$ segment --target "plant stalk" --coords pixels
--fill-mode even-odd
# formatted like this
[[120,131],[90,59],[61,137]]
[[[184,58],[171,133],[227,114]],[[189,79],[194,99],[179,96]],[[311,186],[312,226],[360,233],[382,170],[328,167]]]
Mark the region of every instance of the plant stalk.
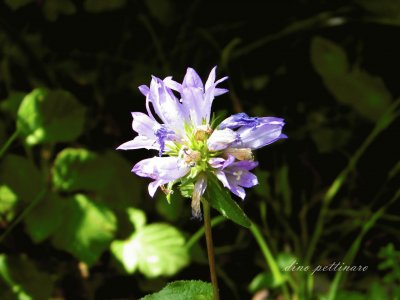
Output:
[[216,272],[214,252],[211,225],[210,212],[210,208],[209,204],[207,200],[202,201],[203,205],[204,225],[206,239],[207,249],[208,258],[210,271],[212,287],[213,287],[214,300],[219,300],[219,293],[218,282]]

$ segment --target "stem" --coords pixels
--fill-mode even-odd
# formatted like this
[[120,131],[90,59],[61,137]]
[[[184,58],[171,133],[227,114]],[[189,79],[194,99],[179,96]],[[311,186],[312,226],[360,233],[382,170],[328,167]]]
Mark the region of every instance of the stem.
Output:
[[0,244],[4,240],[11,231],[27,216],[30,212],[43,198],[46,194],[47,190],[43,189],[39,194],[37,194],[35,198],[28,205],[22,212],[19,216],[17,216],[15,220],[8,226],[6,230],[0,237]]
[[203,200],[205,201],[202,201],[203,205],[204,222],[204,226],[206,238],[208,258],[212,285],[213,288],[214,300],[219,300],[219,291],[217,278],[216,273],[216,271],[214,253],[212,235],[211,227],[210,212],[210,208],[209,204],[207,200]]
[[[288,289],[286,285],[284,276],[283,276],[279,267],[267,243],[263,237],[261,232],[257,225],[252,222],[250,229],[254,237],[259,245],[262,252],[270,269],[276,284],[282,284],[282,288],[284,299],[290,299],[290,295]],[[293,287],[295,286],[293,283]]]
[[18,130],[15,130],[15,131],[8,139],[5,144],[1,147],[0,152],[0,159],[3,155],[15,140],[18,136]]

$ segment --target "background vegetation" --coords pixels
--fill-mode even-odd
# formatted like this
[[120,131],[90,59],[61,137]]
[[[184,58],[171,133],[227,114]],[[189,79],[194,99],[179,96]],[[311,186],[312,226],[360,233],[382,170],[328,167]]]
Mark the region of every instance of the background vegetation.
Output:
[[[237,226],[214,213],[214,239],[222,299],[279,299],[293,295],[294,299],[400,299],[399,193],[400,151],[398,109],[400,62],[400,4],[394,0],[339,1],[311,0],[276,1],[88,0],[5,0],[0,3],[0,299],[135,299],[159,290],[171,281],[185,279],[210,280],[200,222],[191,218],[189,201],[176,195],[170,206],[160,192],[154,200],[147,195],[148,180],[135,177],[130,171],[132,164],[150,155],[146,151],[116,152],[115,147],[133,137],[130,111],[144,111],[144,100],[136,86],[149,83],[151,74],[161,77],[172,75],[180,82],[188,66],[194,67],[204,79],[215,64],[220,74],[231,77],[225,85],[231,93],[216,99],[214,108],[228,114],[243,111],[256,116],[272,115],[286,118],[285,132],[290,139],[257,151],[259,184],[241,205],[261,231],[256,232]],[[367,272],[320,272],[312,275],[306,272],[286,272],[282,269],[295,259],[302,265],[328,265],[334,262],[368,266]]]

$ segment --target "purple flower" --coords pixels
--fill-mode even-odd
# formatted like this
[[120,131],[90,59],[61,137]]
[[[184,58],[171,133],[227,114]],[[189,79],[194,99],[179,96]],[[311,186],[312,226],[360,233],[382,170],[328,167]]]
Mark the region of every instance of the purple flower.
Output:
[[235,114],[222,121],[217,128],[211,128],[211,109],[214,97],[224,94],[227,90],[216,86],[228,77],[216,80],[216,66],[211,70],[205,85],[194,69],[188,68],[182,83],[175,82],[171,77],[167,77],[163,80],[153,76],[149,86],[143,85],[139,87],[140,92],[146,97],[146,104],[147,114],[139,112],[133,112],[132,128],[138,135],[131,140],[121,145],[117,149],[127,150],[144,148],[158,151],[159,156],[140,161],[131,170],[139,176],[148,177],[155,180],[149,184],[149,194],[153,197],[159,186],[168,194],[172,191],[174,184],[180,182],[180,188],[191,191],[193,216],[197,217],[201,216],[200,208],[200,201],[207,187],[207,176],[212,174],[218,178],[222,185],[241,198],[245,197],[245,188],[252,187],[258,183],[256,176],[249,171],[259,164],[254,161],[252,151],[286,137],[282,132],[284,124],[283,119],[272,117],[250,117],[244,113]]

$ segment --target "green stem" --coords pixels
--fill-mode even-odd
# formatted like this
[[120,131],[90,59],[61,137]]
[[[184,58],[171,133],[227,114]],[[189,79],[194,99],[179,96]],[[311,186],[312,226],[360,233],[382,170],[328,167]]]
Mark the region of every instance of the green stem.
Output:
[[29,213],[43,198],[46,194],[47,190],[43,189],[33,200],[34,201],[30,202],[23,212],[8,226],[6,230],[0,237],[0,244],[4,240],[7,235],[12,231],[15,226],[19,224]]
[[10,136],[6,142],[2,147],[0,150],[0,159],[3,155],[11,145],[17,138],[19,133],[18,130],[14,130],[16,131]]
[[268,245],[262,235],[262,234],[259,229],[255,223],[252,223],[250,230],[259,245],[268,265],[272,273],[275,283],[280,284],[282,283],[282,289],[284,294],[284,298],[286,299],[290,299],[290,296],[287,287],[285,283],[285,279],[281,272],[277,263],[272,254]]
[[218,283],[216,273],[216,271],[214,253],[212,236],[211,225],[210,212],[210,208],[209,204],[207,200],[202,200],[203,205],[204,225],[204,226],[206,238],[207,249],[209,265],[212,285],[213,288],[214,300],[219,300],[219,292]]

